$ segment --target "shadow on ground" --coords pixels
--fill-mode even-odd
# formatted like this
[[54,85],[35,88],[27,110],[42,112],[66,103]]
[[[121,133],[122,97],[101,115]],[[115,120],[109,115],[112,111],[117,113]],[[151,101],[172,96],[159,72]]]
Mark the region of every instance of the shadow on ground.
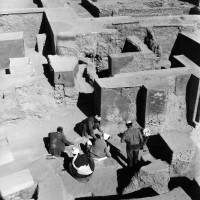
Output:
[[[126,164],[127,160],[120,152],[120,150],[109,142],[107,140],[107,143],[110,147],[110,152],[112,156],[112,158],[116,160],[122,167],[125,167],[126,165],[125,166],[124,161]],[[124,162],[120,161],[123,160]]]
[[147,146],[151,155],[156,159],[160,159],[165,161],[170,164],[172,159],[172,152],[170,148],[169,148],[167,144],[159,134],[158,135],[154,135],[149,137],[147,144]]
[[44,137],[43,139],[44,145],[47,151],[48,153],[49,151],[49,145],[50,141],[49,137]]
[[168,185],[169,189],[172,190],[175,188],[180,187],[184,190],[187,195],[193,200],[199,200],[200,198],[200,188],[196,181],[194,180],[192,181],[186,177],[173,177],[175,178],[171,178]]
[[122,195],[116,195],[104,196],[100,196],[84,197],[76,198],[76,200],[113,200],[130,199],[137,199],[141,198],[152,197],[158,195],[152,188],[146,188],[139,190],[139,191],[128,194]]
[[80,110],[87,116],[89,116],[87,117],[91,116],[95,115],[94,110],[94,93],[79,93],[79,95],[77,105]]

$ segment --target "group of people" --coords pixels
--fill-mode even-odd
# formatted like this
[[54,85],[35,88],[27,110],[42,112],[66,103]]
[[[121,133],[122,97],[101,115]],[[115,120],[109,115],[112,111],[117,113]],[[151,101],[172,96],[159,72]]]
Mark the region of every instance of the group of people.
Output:
[[[110,152],[110,146],[106,143],[110,138],[109,134],[104,133],[100,125],[101,117],[97,115],[95,116],[89,117],[82,121],[78,126],[78,130],[82,137],[86,137],[88,139],[85,145],[86,149],[84,153],[81,154],[79,148],[75,146],[72,147],[72,153],[74,157],[69,164],[69,171],[71,175],[79,181],[84,182],[89,180],[93,173],[95,168],[95,160],[100,161],[104,160],[112,156]],[[127,165],[129,168],[133,168],[137,165],[138,159],[139,150],[143,148],[146,144],[150,134],[150,130],[147,128],[142,129],[134,128],[131,120],[126,122],[127,129],[122,135],[121,140],[122,144],[124,142],[126,143],[127,161]],[[62,156],[62,154],[65,150],[65,145],[74,145],[74,143],[67,140],[63,132],[63,128],[58,126],[57,132],[49,133],[49,154],[54,158]],[[99,130],[100,134],[96,135],[94,133],[95,128]]]

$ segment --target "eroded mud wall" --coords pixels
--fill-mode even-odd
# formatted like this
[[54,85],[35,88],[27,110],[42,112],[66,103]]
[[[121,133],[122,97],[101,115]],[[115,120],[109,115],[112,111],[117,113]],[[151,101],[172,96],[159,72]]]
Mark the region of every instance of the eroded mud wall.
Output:
[[[164,24],[161,26],[155,25],[152,27],[146,24],[147,28],[143,27],[140,27],[139,23],[135,22],[132,23],[118,23],[111,25],[107,25],[106,27],[111,29],[115,29],[118,30],[120,38],[125,38],[128,36],[134,35],[136,36],[148,46],[148,48],[154,52],[158,59],[159,65],[162,66],[164,62],[168,62],[169,57],[173,48],[175,42],[179,33],[184,31],[185,32],[191,33],[195,31],[196,27],[193,25],[188,26],[176,25],[164,25]],[[180,23],[179,22],[179,20],[174,19],[174,22],[172,19],[172,23]],[[168,68],[170,67],[170,63],[165,63],[164,65]]]
[[70,36],[60,35],[57,37],[56,52],[59,55],[73,55],[79,57],[77,58],[82,58],[86,57],[91,59],[95,64],[99,72],[103,70],[108,69],[108,55],[114,53],[119,53],[121,52],[126,38],[122,38],[118,36],[120,35],[115,31],[109,31],[111,32],[97,33],[80,35],[74,36]]
[[15,13],[6,13],[0,14],[0,33],[13,32],[17,32],[21,31],[24,32],[24,39],[27,46],[32,48],[35,47],[36,41],[36,34],[38,34],[41,26],[43,11],[35,11],[31,10],[30,13],[27,9],[27,11],[19,11]]

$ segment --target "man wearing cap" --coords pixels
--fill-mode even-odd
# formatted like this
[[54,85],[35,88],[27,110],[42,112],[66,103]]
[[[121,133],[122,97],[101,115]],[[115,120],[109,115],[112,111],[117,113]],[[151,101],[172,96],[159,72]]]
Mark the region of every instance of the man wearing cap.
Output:
[[97,129],[103,134],[103,131],[100,126],[101,117],[97,115],[96,116],[92,116],[87,118],[81,122],[79,127],[82,137],[84,136],[88,138],[88,135],[92,136],[94,139],[98,139],[97,138],[94,133],[94,130]]
[[136,128],[133,128],[132,122],[131,121],[127,121],[126,123],[127,129],[123,134],[121,140],[122,144],[124,142],[126,142],[126,149],[127,153],[128,167],[132,167],[137,164],[138,160],[139,150],[141,146],[143,143],[143,136],[140,130]]
[[93,158],[92,158],[87,154],[81,154],[79,153],[79,149],[77,147],[73,147],[73,152],[72,152],[74,156],[72,161],[69,165],[70,174],[77,180],[81,182],[88,182],[94,171],[95,165]]
[[109,158],[111,157],[110,150],[110,146],[107,145],[106,140],[107,140],[111,137],[109,135],[104,133],[100,138],[98,138],[95,140],[93,145],[88,145],[88,152],[90,156],[96,160],[101,161],[101,160],[105,160],[108,156]]
[[55,132],[49,133],[49,142],[50,140],[49,147],[49,152],[52,156],[56,156],[57,157],[61,156],[61,153],[64,152],[65,148],[65,145],[73,145],[73,143],[67,140],[63,132],[63,128],[59,126],[57,129],[57,132]]

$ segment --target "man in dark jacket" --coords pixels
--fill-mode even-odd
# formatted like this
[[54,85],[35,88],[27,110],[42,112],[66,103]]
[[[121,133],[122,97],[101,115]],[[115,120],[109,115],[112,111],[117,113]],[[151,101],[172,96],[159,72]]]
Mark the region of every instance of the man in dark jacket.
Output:
[[64,152],[65,148],[65,145],[73,145],[73,143],[67,140],[63,132],[63,128],[62,127],[58,127],[56,132],[49,133],[49,152],[52,156],[56,156],[57,157],[61,156],[61,153]]
[[95,116],[89,117],[84,120],[80,123],[79,129],[81,133],[82,137],[84,136],[88,138],[88,135],[92,136],[94,139],[98,139],[97,138],[94,133],[94,130],[97,129],[103,134],[103,131],[100,126],[101,117],[97,115]]
[[131,121],[127,121],[126,125],[127,127],[127,131],[124,132],[121,139],[121,143],[126,142],[126,149],[127,153],[128,167],[132,167],[137,164],[138,160],[139,150],[141,146],[143,143],[143,136],[140,130],[136,128],[133,128],[132,123]]

